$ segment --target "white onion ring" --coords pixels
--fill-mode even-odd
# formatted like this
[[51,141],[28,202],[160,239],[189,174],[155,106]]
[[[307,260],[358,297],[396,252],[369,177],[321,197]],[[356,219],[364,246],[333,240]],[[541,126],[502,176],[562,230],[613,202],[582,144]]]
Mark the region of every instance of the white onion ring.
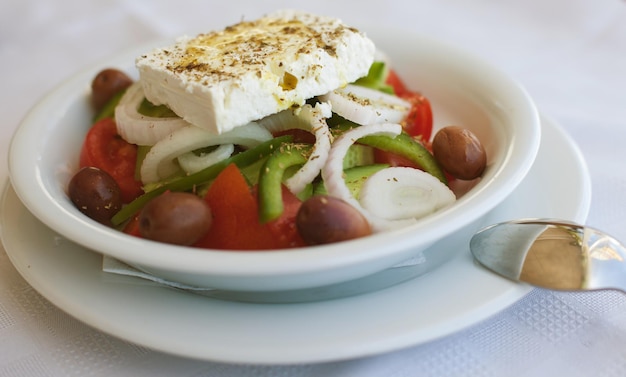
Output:
[[179,168],[175,161],[178,156],[197,149],[209,146],[225,144],[234,144],[249,148],[253,147],[272,138],[271,134],[268,130],[256,123],[252,122],[246,125],[235,128],[223,134],[216,135],[207,130],[194,126],[184,127],[172,133],[154,145],[146,155],[140,170],[141,179],[144,184],[157,182],[174,174]]
[[370,224],[372,228],[372,230],[376,232],[407,225],[415,222],[415,219],[391,221],[380,217],[363,208],[359,202],[351,193],[345,182],[343,175],[343,160],[350,146],[362,137],[372,135],[386,135],[392,137],[399,135],[402,131],[401,124],[382,123],[356,127],[344,133],[334,141],[326,163],[321,172],[325,187],[328,194],[343,200],[350,204],[360,211]]
[[299,193],[318,176],[328,157],[328,154],[331,148],[332,137],[326,121],[332,114],[330,105],[327,103],[317,103],[315,108],[308,104],[298,108],[285,110],[279,113],[267,117],[257,122],[265,127],[271,132],[285,131],[291,129],[299,129],[311,132],[315,137],[315,142],[312,152],[307,161],[296,173],[285,181],[285,185],[292,193],[297,194]]
[[181,118],[177,117],[154,117],[146,116],[138,112],[139,107],[144,98],[143,86],[137,81],[126,90],[115,110],[115,120],[118,134],[126,141],[133,144],[148,146],[153,145],[171,133],[190,124]]
[[334,90],[320,97],[321,100],[326,101],[330,103],[334,112],[351,121],[361,125],[368,125],[378,123],[399,123],[406,118],[411,108],[411,104],[403,99],[393,95],[369,88],[352,84],[350,84],[344,87]]
[[228,158],[233,154],[235,147],[233,144],[224,144],[219,146],[213,151],[198,156],[193,151],[182,154],[177,159],[181,167],[186,173],[191,174],[197,172]]
[[455,195],[447,186],[434,176],[421,170],[409,167],[389,167],[376,172],[366,179],[359,194],[359,202],[366,210],[379,217],[389,220],[397,220],[413,218],[418,219],[434,212],[456,201]]

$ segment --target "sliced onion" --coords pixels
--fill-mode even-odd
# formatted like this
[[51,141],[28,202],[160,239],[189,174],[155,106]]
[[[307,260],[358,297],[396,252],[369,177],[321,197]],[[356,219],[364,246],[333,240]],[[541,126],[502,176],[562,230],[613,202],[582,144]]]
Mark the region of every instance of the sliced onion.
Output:
[[365,181],[360,191],[359,202],[366,210],[379,217],[389,220],[396,220],[413,218],[417,219],[425,216],[455,202],[456,198],[453,192],[437,178],[421,170],[408,167],[389,167],[376,172]]
[[289,190],[295,194],[299,193],[318,176],[328,157],[328,154],[331,148],[332,137],[326,121],[332,114],[330,105],[327,103],[317,103],[315,108],[308,104],[295,109],[289,109],[267,117],[258,122],[265,127],[271,132],[285,131],[291,129],[300,129],[311,132],[315,137],[315,142],[312,153],[307,161],[295,174],[285,181],[285,184]]
[[175,117],[154,117],[146,116],[138,112],[138,108],[145,97],[141,83],[136,82],[127,89],[115,110],[115,118],[118,134],[126,141],[133,144],[149,146],[153,145],[171,133],[190,124],[181,118]]
[[334,112],[349,120],[358,124],[365,125],[380,123],[398,123],[405,119],[411,108],[410,103],[396,96],[373,89],[356,85],[350,84],[344,87],[334,90],[320,97],[321,100],[326,101],[330,103]]
[[207,130],[194,126],[186,126],[172,133],[154,145],[146,155],[140,170],[141,179],[144,184],[157,182],[170,176],[178,171],[179,167],[175,160],[178,156],[197,149],[214,145],[229,144],[240,145],[247,148],[253,147],[272,138],[272,134],[268,130],[256,123],[252,122],[246,125],[235,128],[223,134],[216,135]]
[[177,158],[180,166],[186,173],[191,174],[195,173],[230,157],[233,153],[235,148],[233,144],[224,144],[219,146],[214,150],[208,153],[205,153],[198,155],[194,152],[188,152],[181,155]]
[[362,137],[370,135],[386,135],[392,137],[399,135],[402,131],[402,127],[400,124],[380,123],[356,127],[344,133],[336,139],[332,145],[328,158],[321,172],[325,187],[328,194],[339,198],[349,203],[362,213],[369,222],[372,228],[376,232],[407,225],[416,221],[415,219],[403,220],[389,220],[378,216],[362,207],[358,200],[351,193],[345,182],[343,175],[343,160],[350,146]]

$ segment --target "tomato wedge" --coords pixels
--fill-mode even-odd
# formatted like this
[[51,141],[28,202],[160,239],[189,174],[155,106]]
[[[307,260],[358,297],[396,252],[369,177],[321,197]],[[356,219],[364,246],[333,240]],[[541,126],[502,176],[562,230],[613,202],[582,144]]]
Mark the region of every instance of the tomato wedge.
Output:
[[81,150],[79,164],[81,168],[89,166],[98,168],[110,174],[119,186],[123,203],[128,203],[143,193],[141,182],[135,179],[135,173],[137,154],[137,146],[129,143],[124,140],[118,135],[116,125],[112,118],[104,118],[93,125],[87,134]]
[[388,73],[387,77],[385,81],[386,84],[391,86],[394,90],[394,92],[397,96],[401,96],[405,94],[408,90],[405,84],[398,75],[396,71],[391,68]]
[[403,124],[404,130],[410,135],[414,137],[420,137],[425,141],[429,141],[432,135],[433,121],[433,115],[431,105],[428,99],[420,93],[409,89],[396,72],[392,69],[390,70],[386,79],[386,84],[392,86],[397,96],[406,100],[412,104],[409,114]]
[[281,186],[283,203],[283,212],[280,217],[265,224],[275,240],[277,249],[299,247],[305,246],[305,241],[301,238],[296,225],[296,217],[302,201],[291,192],[285,185]]
[[[386,83],[392,87],[397,96],[406,100],[412,104],[412,106],[407,117],[402,123],[404,131],[411,136],[419,139],[424,143],[428,144],[432,134],[433,124],[433,115],[431,105],[428,99],[420,93],[410,90],[394,70],[390,70],[386,79]],[[391,166],[399,166],[421,168],[405,157],[403,157],[392,153],[379,150],[375,150],[375,162],[387,164]]]
[[392,167],[409,167],[418,169],[422,168],[409,159],[400,155],[390,152],[385,151],[378,149],[374,149],[374,159],[375,163],[382,164],[386,164]]
[[433,117],[431,105],[428,99],[418,92],[407,92],[400,97],[408,101],[413,105],[406,119],[404,120],[403,125],[404,130],[411,136],[418,137],[425,141],[429,141],[432,135],[433,123]]
[[243,175],[236,165],[231,164],[218,175],[211,185],[205,197],[206,201],[211,209],[213,217],[213,224],[207,233],[194,246],[198,247],[231,250],[253,250],[276,249],[300,246],[304,244],[298,235],[295,223],[295,217],[300,201],[290,193],[290,197],[283,189],[283,199],[285,203],[285,209],[281,217],[267,224],[260,224],[258,213],[258,202],[254,190],[250,188]]
[[252,250],[259,248],[273,248],[273,240],[271,236],[258,221],[257,208],[257,203],[243,175],[235,165],[231,164],[218,175],[211,185],[204,199],[212,210],[213,222],[209,230],[194,246],[206,248],[233,250],[233,249]]
[[137,213],[129,220],[122,230],[125,233],[136,237],[143,238],[140,231],[139,226],[139,213]]

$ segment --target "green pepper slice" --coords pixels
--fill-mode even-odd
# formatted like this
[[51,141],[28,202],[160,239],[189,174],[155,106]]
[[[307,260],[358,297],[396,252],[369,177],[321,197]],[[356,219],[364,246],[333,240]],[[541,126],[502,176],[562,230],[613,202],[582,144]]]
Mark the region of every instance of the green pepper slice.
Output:
[[282,197],[282,184],[283,178],[287,169],[293,166],[305,164],[313,148],[311,144],[292,144],[284,144],[273,153],[269,157],[262,168],[260,172],[258,187],[259,207],[259,219],[261,223],[265,223],[274,220],[280,216],[284,209]]
[[375,148],[400,155],[409,159],[418,165],[424,170],[437,178],[446,185],[448,184],[447,179],[442,169],[431,153],[420,143],[404,132],[395,137],[391,137],[379,135],[373,135],[364,137],[358,140],[358,143],[368,145]]

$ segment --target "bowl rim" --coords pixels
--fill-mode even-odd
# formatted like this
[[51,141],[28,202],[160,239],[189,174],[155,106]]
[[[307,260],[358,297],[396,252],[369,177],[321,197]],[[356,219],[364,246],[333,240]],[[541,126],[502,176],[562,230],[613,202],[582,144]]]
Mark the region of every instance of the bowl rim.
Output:
[[[130,236],[116,230],[105,227],[68,208],[57,200],[45,182],[44,176],[51,173],[40,170],[40,161],[46,156],[39,156],[32,146],[32,141],[41,135],[40,124],[53,122],[49,114],[55,114],[56,123],[62,119],[67,108],[88,90],[88,84],[99,69],[108,66],[128,65],[142,51],[162,44],[163,40],[151,42],[125,51],[79,72],[60,84],[34,106],[23,119],[13,135],[9,149],[9,174],[11,182],[20,199],[31,212],[45,224],[68,239],[96,251],[133,264],[166,268],[189,273],[211,274],[218,276],[247,276],[252,275],[270,277],[280,274],[292,275],[373,262],[381,258],[381,250],[388,249],[390,240],[394,239],[394,250],[404,251],[385,256],[384,265],[388,267],[406,258],[407,250],[425,247],[455,230],[459,229],[487,213],[508,196],[528,173],[538,152],[541,132],[539,114],[529,94],[519,83],[497,68],[468,52],[430,37],[412,34],[411,40],[436,54],[452,54],[463,59],[464,64],[473,69],[488,70],[490,79],[506,86],[518,105],[515,116],[527,126],[518,128],[499,168],[490,181],[497,179],[502,183],[496,186],[486,182],[475,189],[470,198],[460,198],[454,206],[440,211],[412,226],[341,243],[307,247],[304,253],[301,249],[273,250],[248,252],[200,249],[164,244]],[[372,29],[366,34],[385,39],[393,38],[395,31]],[[451,215],[465,211],[472,213],[473,217]],[[413,234],[420,231],[419,241]]]

